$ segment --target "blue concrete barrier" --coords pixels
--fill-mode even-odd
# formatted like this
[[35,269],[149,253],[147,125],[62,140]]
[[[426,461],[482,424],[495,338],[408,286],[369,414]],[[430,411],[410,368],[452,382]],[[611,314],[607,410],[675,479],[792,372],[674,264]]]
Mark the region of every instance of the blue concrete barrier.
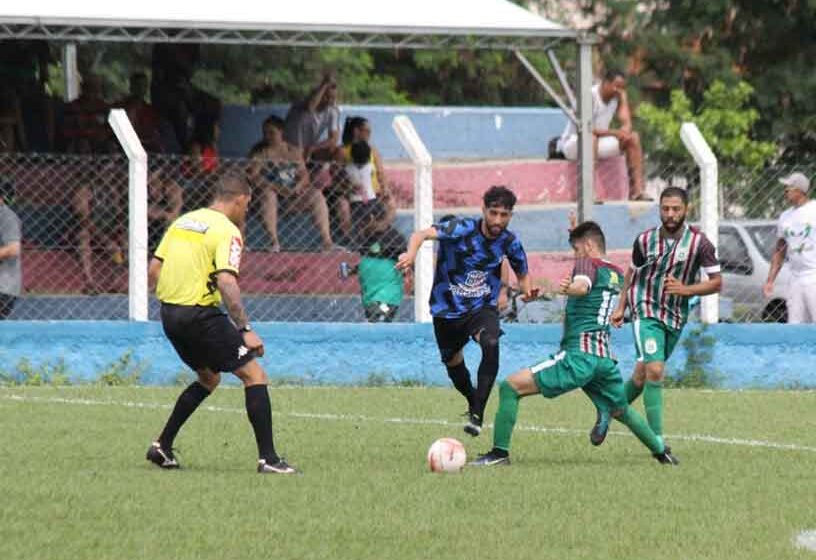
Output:
[[[358,384],[381,380],[446,385],[448,380],[439,360],[430,325],[422,324],[371,325],[367,324],[263,323],[254,326],[266,343],[266,355],[260,360],[272,378],[324,384]],[[141,381],[147,384],[170,384],[183,368],[158,323],[98,322],[32,322],[0,323],[0,373],[13,374],[21,360],[27,360],[33,370],[62,361],[74,382],[94,380],[128,351],[132,353],[132,364],[143,370]],[[816,325],[721,325],[709,327],[708,333],[716,338],[712,368],[720,377],[723,388],[816,387],[816,368],[812,352],[816,345]],[[502,340],[501,377],[544,358],[557,349],[561,331],[558,325],[512,325],[503,326],[506,333]],[[634,364],[634,355],[630,328],[615,332],[613,348],[619,357],[624,377],[628,377]],[[682,369],[685,359],[684,348],[680,345],[668,364],[672,371]],[[479,349],[471,343],[466,350],[466,357],[474,370]]]
[[[404,114],[409,116],[434,159],[464,158],[471,159],[534,158],[546,157],[548,139],[562,134],[567,118],[560,109],[528,107],[520,108],[494,107],[427,107],[405,106],[341,105],[341,124],[346,117],[360,115],[370,120],[373,132],[372,140],[386,160],[408,159],[392,129],[393,116]],[[231,105],[224,108],[221,123],[220,151],[224,156],[244,157],[261,137],[261,124],[266,117],[273,115],[284,117],[288,109],[288,105],[238,106]]]

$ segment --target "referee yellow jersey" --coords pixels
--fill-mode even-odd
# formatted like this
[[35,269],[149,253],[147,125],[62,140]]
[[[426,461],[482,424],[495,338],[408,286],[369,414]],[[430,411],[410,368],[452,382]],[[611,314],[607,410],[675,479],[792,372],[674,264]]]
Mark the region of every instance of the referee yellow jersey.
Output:
[[168,228],[154,255],[163,262],[156,290],[158,299],[163,303],[194,306],[218,306],[222,300],[217,288],[216,273],[226,270],[237,275],[239,271],[243,242],[239,229],[222,213],[208,208],[203,208],[182,215]]

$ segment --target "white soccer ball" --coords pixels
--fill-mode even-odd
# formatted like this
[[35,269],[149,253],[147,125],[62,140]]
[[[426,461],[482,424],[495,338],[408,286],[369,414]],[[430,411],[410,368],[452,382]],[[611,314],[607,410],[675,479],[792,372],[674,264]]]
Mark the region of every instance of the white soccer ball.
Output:
[[465,448],[461,442],[453,438],[442,438],[437,440],[430,446],[427,456],[428,466],[432,472],[457,472],[461,470],[465,464],[467,459]]

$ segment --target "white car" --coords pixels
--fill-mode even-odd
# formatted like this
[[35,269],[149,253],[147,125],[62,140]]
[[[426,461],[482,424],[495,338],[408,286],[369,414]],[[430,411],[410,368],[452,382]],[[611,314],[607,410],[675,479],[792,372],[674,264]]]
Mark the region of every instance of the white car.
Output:
[[787,312],[786,299],[790,277],[787,267],[783,266],[776,280],[772,297],[768,300],[763,294],[763,287],[766,281],[777,238],[777,222],[770,220],[742,220],[738,221],[720,221],[719,228],[718,255],[722,267],[723,285],[722,296],[731,300],[733,304],[733,318],[742,322],[787,322]]

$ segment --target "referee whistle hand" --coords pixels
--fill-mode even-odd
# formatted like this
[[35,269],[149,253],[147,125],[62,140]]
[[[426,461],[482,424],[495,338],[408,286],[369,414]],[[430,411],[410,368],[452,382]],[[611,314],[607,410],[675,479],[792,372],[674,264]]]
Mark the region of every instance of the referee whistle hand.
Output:
[[263,342],[257,334],[253,331],[243,333],[243,340],[246,347],[255,352],[258,357],[262,357],[264,354],[264,346]]

